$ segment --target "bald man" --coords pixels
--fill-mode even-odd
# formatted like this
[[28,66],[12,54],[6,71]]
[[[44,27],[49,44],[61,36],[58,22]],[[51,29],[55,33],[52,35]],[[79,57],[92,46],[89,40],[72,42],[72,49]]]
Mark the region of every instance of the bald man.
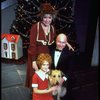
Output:
[[[63,83],[64,85],[67,89],[67,94],[63,97],[61,97],[61,100],[68,100],[66,99],[71,100],[72,100],[72,97],[70,92],[68,91],[70,91],[68,87],[69,86],[68,83],[69,85],[69,80],[68,71],[70,67],[74,66],[73,63],[74,50],[72,46],[68,43],[67,36],[65,34],[61,33],[56,37],[55,43],[51,46],[50,47],[50,51],[53,62],[51,66],[51,69],[58,69],[62,71],[65,75],[66,79],[67,77],[67,82],[66,80],[62,81],[65,83]],[[57,100],[55,96],[54,99],[55,100]]]
[[66,47],[64,46],[67,46],[69,50],[75,51],[74,50],[74,48],[69,44],[67,40],[67,36],[65,34],[61,33],[57,36],[56,41],[56,45],[59,50],[63,50],[62,49]]
[[53,63],[51,67],[53,69],[59,69],[63,71],[65,74],[67,70],[70,65],[71,61],[71,57],[74,55],[74,51],[73,47],[69,44],[67,40],[67,36],[65,34],[61,33],[56,37],[55,43],[51,46],[50,47],[50,51],[53,61]]

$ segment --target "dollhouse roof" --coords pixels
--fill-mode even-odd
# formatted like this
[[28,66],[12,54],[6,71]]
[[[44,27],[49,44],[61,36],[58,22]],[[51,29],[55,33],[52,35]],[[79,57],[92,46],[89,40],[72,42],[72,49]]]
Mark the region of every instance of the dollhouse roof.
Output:
[[9,42],[13,42],[17,43],[20,37],[20,35],[12,34],[2,33],[1,36],[2,41],[5,37]]

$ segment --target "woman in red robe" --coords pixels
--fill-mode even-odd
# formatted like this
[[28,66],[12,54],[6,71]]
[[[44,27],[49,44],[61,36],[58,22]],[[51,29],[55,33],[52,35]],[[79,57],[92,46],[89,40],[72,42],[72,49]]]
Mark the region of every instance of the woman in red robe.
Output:
[[53,7],[48,3],[44,3],[42,6],[41,11],[41,21],[33,25],[30,32],[30,45],[28,49],[28,57],[27,66],[26,77],[26,81],[25,86],[29,88],[32,88],[31,83],[32,85],[32,76],[34,73],[34,69],[35,71],[37,67],[36,63],[36,60],[37,56],[41,53],[49,53],[49,49],[48,46],[52,44],[54,42],[54,38],[56,34],[55,33],[55,29],[51,24],[54,17],[54,11],[55,11]]

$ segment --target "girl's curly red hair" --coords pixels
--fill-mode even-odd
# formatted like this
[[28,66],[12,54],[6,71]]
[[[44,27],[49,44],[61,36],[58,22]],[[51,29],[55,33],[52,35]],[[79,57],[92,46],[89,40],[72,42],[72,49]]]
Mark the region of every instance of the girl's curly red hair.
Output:
[[49,64],[50,66],[52,62],[52,59],[50,55],[51,54],[46,53],[42,53],[38,55],[36,62],[39,68],[41,67],[41,65],[45,62],[43,61],[47,61]]

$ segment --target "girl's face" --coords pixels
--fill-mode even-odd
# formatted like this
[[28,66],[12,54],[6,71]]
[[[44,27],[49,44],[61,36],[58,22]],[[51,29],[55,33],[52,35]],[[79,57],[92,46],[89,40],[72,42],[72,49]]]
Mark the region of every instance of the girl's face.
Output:
[[43,17],[42,23],[46,26],[50,25],[52,22],[52,20],[53,18],[51,14],[45,14]]
[[50,62],[44,61],[42,65],[41,66],[41,70],[45,72],[48,72],[49,66],[50,66],[49,63]]

